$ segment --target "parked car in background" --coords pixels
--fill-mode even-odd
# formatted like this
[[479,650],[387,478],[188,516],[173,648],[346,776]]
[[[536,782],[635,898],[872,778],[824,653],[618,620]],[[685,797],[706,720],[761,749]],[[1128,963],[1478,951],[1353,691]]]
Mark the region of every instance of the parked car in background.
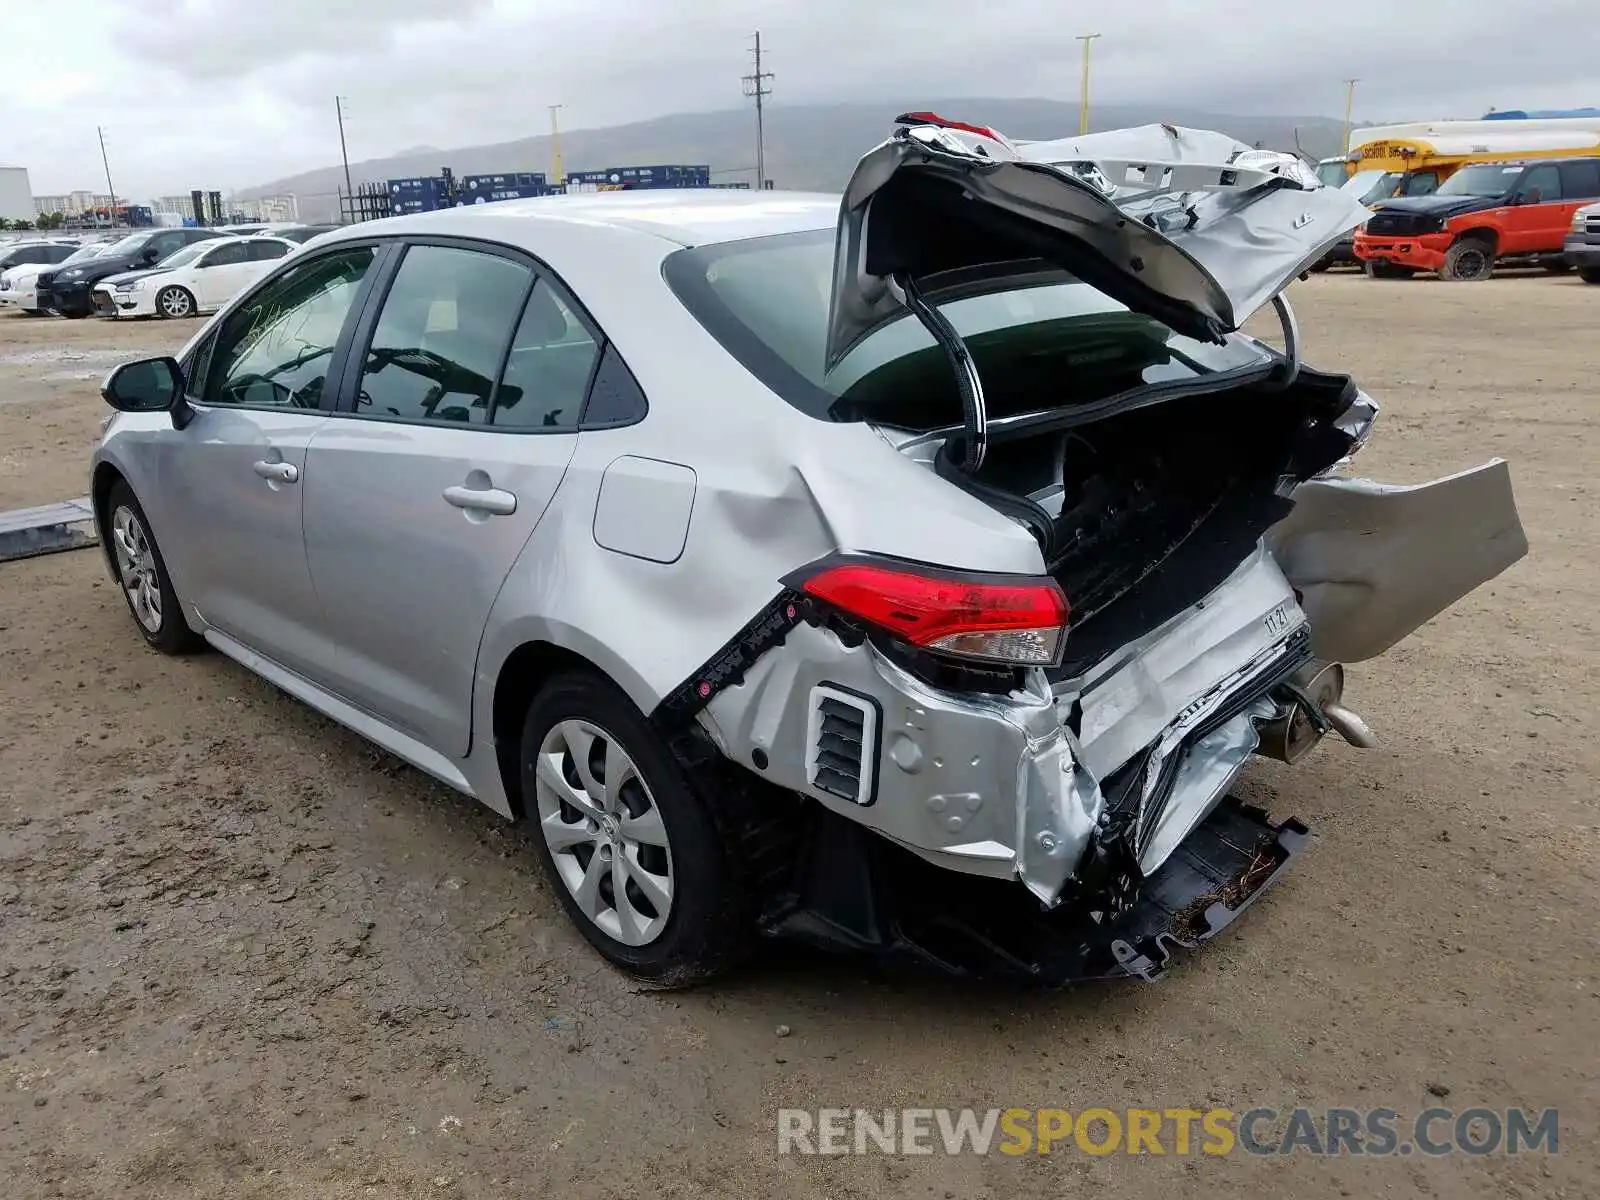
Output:
[[[203,641],[452,787],[525,820],[551,888],[591,945],[617,965],[656,983],[686,985],[733,962],[758,931],[1044,980],[1159,975],[1174,947],[1209,939],[1298,853],[1308,831],[1229,797],[1252,753],[1296,762],[1330,730],[1366,746],[1373,735],[1343,703],[1343,665],[1374,658],[1527,552],[1504,461],[1407,487],[1343,477],[1379,411],[1347,374],[1304,364],[1285,289],[1367,210],[1287,156],[1255,152],[1223,135],[1157,126],[1019,146],[988,130],[909,113],[836,196],[755,191],[618,192],[470,206],[349,226],[292,256],[171,356],[121,366],[103,387],[112,408],[88,480],[109,574],[146,643],[173,654]],[[1270,305],[1285,335],[1281,352],[1238,328]],[[1379,833],[1358,844],[1394,853]]]
[[1576,268],[1583,281],[1590,284],[1600,284],[1600,202],[1580,208],[1573,216],[1570,229],[1563,243],[1563,257],[1569,265]]
[[77,242],[62,239],[43,240],[21,240],[0,247],[0,274],[12,267],[22,265],[52,265],[60,263],[80,248]]
[[75,248],[73,252],[56,264],[26,264],[14,266],[0,273],[0,307],[14,307],[29,315],[45,315],[38,298],[37,279],[45,271],[59,268],[72,268],[89,262],[99,256],[105,248],[105,243],[88,243]]
[[299,243],[303,243],[324,233],[341,228],[335,224],[309,224],[307,225],[294,225],[268,229],[258,236],[275,236]]
[[1433,194],[1382,201],[1354,240],[1354,252],[1374,278],[1399,278],[1434,270],[1442,280],[1487,280],[1498,262],[1524,262],[1564,270],[1563,245],[1577,209],[1600,199],[1600,156],[1566,159],[1472,165],[1455,172]]
[[64,263],[41,273],[36,281],[38,307],[72,318],[85,318],[93,312],[93,288],[102,279],[120,272],[150,267],[187,245],[224,236],[216,230],[197,228],[168,228],[136,231],[108,244],[92,260],[77,264]]
[[271,269],[272,264],[301,249],[297,243],[273,236],[213,238],[183,247],[150,269],[114,274],[96,284],[93,291],[94,310],[99,316],[185,318],[215,311]]

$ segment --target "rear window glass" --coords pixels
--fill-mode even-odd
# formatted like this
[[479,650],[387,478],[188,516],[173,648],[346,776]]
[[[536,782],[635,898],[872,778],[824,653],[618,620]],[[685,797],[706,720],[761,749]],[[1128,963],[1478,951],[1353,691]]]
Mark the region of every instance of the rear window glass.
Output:
[[[823,368],[832,282],[834,233],[829,229],[701,246],[673,253],[665,263],[666,280],[682,302],[724,348],[789,403],[816,418],[837,421],[867,420],[910,428],[935,428],[961,422],[962,410],[954,375],[944,355],[918,320],[909,314],[873,332],[829,373]],[[1058,270],[1038,264],[1038,285],[967,296],[939,305],[972,352],[984,384],[989,415],[995,417],[1092,401],[1144,385],[1263,365],[1270,356],[1243,337],[1218,345],[1187,338]]]

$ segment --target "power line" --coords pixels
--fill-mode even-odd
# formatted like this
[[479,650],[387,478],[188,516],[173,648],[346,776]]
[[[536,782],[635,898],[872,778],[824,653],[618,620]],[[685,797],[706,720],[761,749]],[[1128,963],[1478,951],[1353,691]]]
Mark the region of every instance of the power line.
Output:
[[755,31],[753,45],[754,71],[741,77],[745,96],[754,98],[756,115],[756,190],[763,190],[766,186],[766,177],[764,151],[764,99],[773,93],[769,83],[774,77],[773,72],[763,71],[763,55],[760,32]]

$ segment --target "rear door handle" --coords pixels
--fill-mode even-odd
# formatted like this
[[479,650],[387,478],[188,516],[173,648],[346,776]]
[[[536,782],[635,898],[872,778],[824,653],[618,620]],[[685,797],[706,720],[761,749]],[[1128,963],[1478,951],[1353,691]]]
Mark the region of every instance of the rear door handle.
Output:
[[443,496],[447,503],[464,510],[484,512],[493,515],[513,515],[517,508],[517,498],[514,493],[499,489],[476,489],[457,485],[444,489]]
[[297,482],[299,473],[297,468],[293,464],[285,462],[258,461],[253,464],[253,471],[260,477],[266,480],[287,483]]

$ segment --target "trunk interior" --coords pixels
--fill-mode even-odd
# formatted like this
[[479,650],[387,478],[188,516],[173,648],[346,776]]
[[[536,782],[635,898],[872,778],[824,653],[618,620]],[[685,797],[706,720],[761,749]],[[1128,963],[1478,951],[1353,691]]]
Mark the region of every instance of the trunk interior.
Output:
[[1078,676],[1108,654],[1201,601],[1241,563],[1267,529],[1290,512],[1289,487],[1333,465],[1348,452],[1352,439],[1332,424],[1357,394],[1348,377],[1303,370],[1289,387],[1270,381],[1175,399],[1079,425],[1069,408],[1047,428],[999,433],[975,478],[959,469],[960,445],[946,444],[935,463],[940,474],[1027,526],[1038,538],[1050,572],[1062,585],[1072,608],[1066,660],[1051,673],[1056,680]]

